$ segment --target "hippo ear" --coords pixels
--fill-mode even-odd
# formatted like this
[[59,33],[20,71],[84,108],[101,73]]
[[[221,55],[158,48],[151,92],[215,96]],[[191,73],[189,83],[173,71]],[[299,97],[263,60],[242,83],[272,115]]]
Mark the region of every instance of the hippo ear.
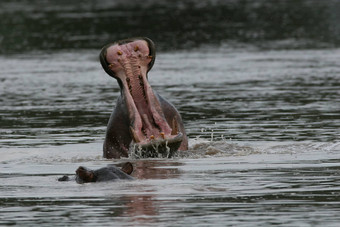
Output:
[[127,163],[123,163],[121,170],[127,174],[130,175],[133,171],[133,165],[129,162],[125,162]]
[[156,56],[156,52],[155,45],[152,40],[146,37],[145,37],[140,38],[144,40],[148,43],[149,49],[149,56],[152,56],[151,62],[149,63],[148,68],[148,72],[150,71],[154,64]]
[[111,70],[110,69],[108,65],[109,65],[106,59],[107,49],[111,46],[115,44],[116,43],[112,43],[105,45],[102,49],[99,56],[100,62],[103,68],[107,74],[115,78],[115,73]]

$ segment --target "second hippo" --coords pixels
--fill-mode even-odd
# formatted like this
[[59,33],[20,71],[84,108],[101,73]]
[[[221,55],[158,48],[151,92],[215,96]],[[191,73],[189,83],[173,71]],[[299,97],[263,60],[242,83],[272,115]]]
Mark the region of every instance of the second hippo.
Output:
[[84,183],[99,182],[103,182],[121,180],[131,180],[134,178],[129,175],[133,172],[133,165],[129,162],[125,162],[127,163],[121,164],[121,169],[117,167],[114,165],[109,165],[105,167],[96,170],[92,170],[85,167],[81,166],[76,170],[76,174],[74,177],[66,176],[66,175],[58,179],[58,181],[70,181],[74,180],[78,183],[80,184]]

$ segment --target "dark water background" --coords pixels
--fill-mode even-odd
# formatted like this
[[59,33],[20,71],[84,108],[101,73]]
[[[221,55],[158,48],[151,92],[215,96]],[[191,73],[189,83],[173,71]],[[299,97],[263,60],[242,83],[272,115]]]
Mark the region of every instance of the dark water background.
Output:
[[[0,5],[0,225],[41,226],[93,226],[114,224],[118,226],[268,226],[272,225],[293,226],[338,226],[340,207],[340,26],[340,0],[253,1],[241,0],[219,1],[151,1],[19,1],[1,0]],[[98,60],[100,48],[108,42],[132,36],[148,36],[156,43],[158,52],[155,65],[149,74],[151,86],[175,105],[182,115],[189,138],[190,151],[179,153],[175,159],[128,159],[134,164],[136,181],[79,185],[74,182],[60,183],[55,180],[63,174],[71,175],[79,165],[98,168],[113,162],[102,158],[102,145],[107,122],[119,93],[117,83],[102,70]]]
[[[0,30],[0,53],[19,53],[30,50],[51,50],[89,48],[100,49],[105,43],[115,40],[135,36],[147,36],[156,42],[160,50],[176,50],[197,47],[203,44],[219,44],[232,41],[256,44],[264,48],[293,48],[333,47],[340,45],[339,0],[328,0],[324,1],[314,0],[258,0],[254,1],[246,0],[209,0],[205,1],[189,0],[171,0],[163,1],[147,0],[143,1],[133,0],[86,0],[82,1],[68,0],[53,1],[47,0],[2,0],[0,4],[0,15],[1,19]],[[271,44],[267,41],[279,41],[282,40],[294,40],[294,42],[277,44]]]

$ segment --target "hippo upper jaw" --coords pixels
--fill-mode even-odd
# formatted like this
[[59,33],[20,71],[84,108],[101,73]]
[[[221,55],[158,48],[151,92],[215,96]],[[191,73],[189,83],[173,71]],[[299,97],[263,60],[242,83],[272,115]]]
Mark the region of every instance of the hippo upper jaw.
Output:
[[155,59],[155,53],[152,41],[147,39],[133,39],[133,40],[115,43],[107,46],[103,50],[101,56],[101,62],[106,72],[118,80],[121,90],[122,97],[126,106],[129,122],[129,129],[132,140],[131,145],[134,151],[138,152],[144,156],[155,156],[154,153],[168,154],[178,149],[182,141],[183,135],[179,132],[178,119],[174,118],[167,121],[164,114],[159,100],[153,91],[148,81],[147,73],[151,68]]

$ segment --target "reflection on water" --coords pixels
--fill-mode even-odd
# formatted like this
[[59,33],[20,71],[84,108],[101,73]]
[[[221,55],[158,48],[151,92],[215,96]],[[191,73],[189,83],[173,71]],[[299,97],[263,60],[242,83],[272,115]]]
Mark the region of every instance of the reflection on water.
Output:
[[[13,160],[2,161],[0,167],[1,186],[0,203],[2,210],[0,214],[0,224],[42,225],[85,225],[94,226],[112,224],[123,226],[140,225],[155,226],[182,226],[189,223],[209,225],[249,225],[262,226],[276,224],[291,226],[312,225],[336,226],[340,221],[338,216],[340,200],[339,150],[340,144],[315,143],[287,144],[274,143],[268,146],[252,145],[252,150],[248,146],[234,144],[222,154],[215,156],[200,156],[200,158],[139,160],[131,160],[135,167],[134,175],[137,180],[106,183],[86,184],[79,185],[74,182],[56,182],[57,177],[64,174],[72,174],[78,165],[84,165],[93,168],[97,168],[111,162],[96,157],[97,151],[85,149],[85,155],[92,155],[76,163],[73,156],[78,156],[79,152],[72,150],[79,145],[70,145],[66,148],[60,147],[60,151],[64,151],[63,159],[57,160],[49,159],[45,149],[40,149],[39,156],[23,159],[18,156]],[[212,142],[206,142],[210,146],[220,146]],[[240,150],[248,150],[247,155]]]

